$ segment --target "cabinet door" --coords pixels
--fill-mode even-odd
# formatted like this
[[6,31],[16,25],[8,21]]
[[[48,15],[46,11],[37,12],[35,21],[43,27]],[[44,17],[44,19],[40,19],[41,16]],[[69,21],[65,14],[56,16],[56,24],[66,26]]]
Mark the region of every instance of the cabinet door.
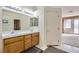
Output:
[[6,45],[5,46],[4,48],[6,53],[11,53],[20,52],[24,50],[24,41],[17,41],[17,42]]
[[39,33],[35,33],[33,34],[32,35],[32,45],[34,46],[38,44],[39,42]]
[[5,39],[4,38],[4,43],[5,45],[13,43],[17,41],[22,41],[23,40],[23,36],[18,36],[20,37],[16,37]]
[[25,50],[26,50],[32,47],[31,45],[31,41],[27,42],[25,42]]
[[31,40],[31,35],[27,35],[26,37],[25,35],[25,50],[31,48],[32,47]]
[[33,46],[38,44],[39,42],[39,38],[37,37],[33,37],[32,40],[32,44]]

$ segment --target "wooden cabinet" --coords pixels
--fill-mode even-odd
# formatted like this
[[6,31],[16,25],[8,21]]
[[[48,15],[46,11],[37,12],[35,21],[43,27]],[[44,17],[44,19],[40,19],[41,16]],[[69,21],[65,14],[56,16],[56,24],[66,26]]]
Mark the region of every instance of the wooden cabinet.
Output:
[[6,52],[11,53],[20,52],[24,50],[24,44],[23,37],[14,37],[16,38],[12,38],[6,39],[4,41],[4,52],[5,52],[8,53]]
[[6,52],[11,53],[20,52],[24,50],[24,48],[23,41],[17,41],[19,42],[10,43],[12,44],[5,45],[5,52],[8,53]]
[[26,50],[32,47],[31,40],[32,39],[31,35],[26,35],[25,38],[25,42],[24,40],[25,44],[24,42],[25,46],[25,50]]
[[17,41],[22,41],[23,40],[23,36],[18,36],[20,37],[16,37],[5,39],[4,40],[5,43],[3,44],[7,44],[5,45],[16,42]]
[[39,42],[39,33],[33,33],[32,36],[32,46],[34,46],[38,44]]
[[10,38],[4,39],[4,52],[7,53],[16,53],[21,52],[30,48],[38,44],[39,42],[39,33],[34,33],[32,34],[31,34],[20,36]]

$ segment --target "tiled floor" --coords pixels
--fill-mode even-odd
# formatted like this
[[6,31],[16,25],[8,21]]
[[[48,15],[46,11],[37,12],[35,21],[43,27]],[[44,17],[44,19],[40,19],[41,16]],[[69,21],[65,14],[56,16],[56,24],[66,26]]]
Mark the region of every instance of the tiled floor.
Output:
[[41,52],[46,53],[67,53],[65,52],[74,53],[79,53],[79,48],[71,46],[66,44],[63,44],[60,46],[49,47],[43,52],[44,51],[36,47],[34,47],[28,50],[21,52],[24,53],[43,53]]
[[70,45],[63,44],[60,46],[53,46],[56,48],[66,51],[72,53],[79,53],[79,48],[77,47],[70,46]]
[[51,46],[49,47],[45,50],[44,51],[36,47],[31,48],[28,50],[23,51],[22,53],[67,53],[67,52],[57,48]]
[[36,47],[33,47],[28,50],[23,51],[22,53],[42,53],[44,51]]
[[50,46],[42,53],[67,53],[67,52],[60,49],[56,48],[52,46]]

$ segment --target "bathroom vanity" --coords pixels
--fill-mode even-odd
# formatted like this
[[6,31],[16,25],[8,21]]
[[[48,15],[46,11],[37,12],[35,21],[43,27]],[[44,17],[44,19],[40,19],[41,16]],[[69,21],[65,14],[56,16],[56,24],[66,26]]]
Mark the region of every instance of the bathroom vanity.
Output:
[[12,36],[11,34],[10,38],[8,34],[5,38],[5,35],[3,39],[4,44],[4,48],[3,49],[5,53],[16,53],[21,52],[25,50],[30,49],[30,48],[39,44],[39,32],[32,32],[28,33],[21,33],[21,35],[19,34],[20,35],[16,35]]
[[[3,12],[2,21],[2,39],[3,43],[2,41],[3,46],[3,50],[2,48],[3,52],[8,53],[15,53],[24,51],[33,47],[34,46],[36,46],[39,42],[39,31],[38,24],[39,26],[39,21],[38,17],[34,17],[36,16],[30,14],[30,12],[28,15],[24,13],[25,14],[21,13],[23,14],[20,14],[16,12],[10,11],[6,9],[3,9],[2,12]],[[12,7],[7,7],[10,8]]]

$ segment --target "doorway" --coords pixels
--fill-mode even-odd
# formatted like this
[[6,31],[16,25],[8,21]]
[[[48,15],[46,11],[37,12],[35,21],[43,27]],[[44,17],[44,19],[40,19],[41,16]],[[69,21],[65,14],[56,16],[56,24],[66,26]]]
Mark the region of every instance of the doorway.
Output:
[[61,26],[61,9],[60,8],[56,9],[58,8],[51,8],[53,9],[48,9],[46,13],[46,42],[48,46],[53,45],[53,46],[58,45],[60,45],[61,39],[61,28],[60,30]]

